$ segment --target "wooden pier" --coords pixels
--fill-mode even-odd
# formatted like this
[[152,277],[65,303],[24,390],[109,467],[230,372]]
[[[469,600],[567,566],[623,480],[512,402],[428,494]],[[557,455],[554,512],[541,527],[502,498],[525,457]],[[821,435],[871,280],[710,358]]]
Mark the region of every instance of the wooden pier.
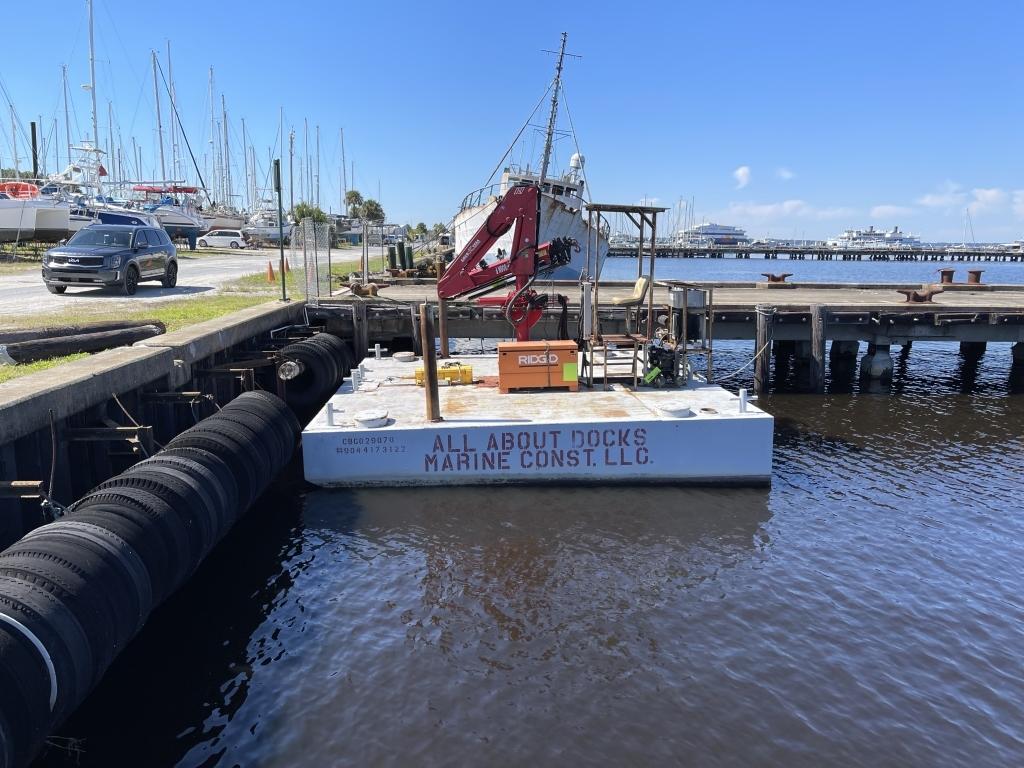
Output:
[[[776,260],[782,257],[792,260],[848,261],[921,262],[1024,262],[1024,251],[1021,247],[968,245],[960,246],[853,247],[845,246],[829,246],[823,243],[811,245],[789,245],[781,243],[751,243],[731,245],[658,245],[656,251],[658,258],[752,259]],[[637,257],[637,247],[610,247],[608,257],[631,258]]]
[[[889,351],[894,344],[908,349],[914,340],[957,342],[963,355],[978,357],[988,342],[1012,343],[1014,364],[1024,364],[1024,285],[948,285],[928,303],[908,303],[900,290],[922,289],[919,284],[759,283],[718,283],[697,283],[714,288],[713,324],[715,340],[758,340],[755,388],[765,390],[772,353],[794,356],[809,366],[810,391],[822,391],[827,365],[843,364],[857,360],[861,342],[867,342],[869,352],[860,361],[862,374],[884,382],[892,375],[892,363]],[[307,307],[311,322],[323,322],[331,332],[354,340],[357,351],[378,344],[391,349],[421,348],[416,319],[421,305],[438,303],[432,281],[416,281],[382,287],[377,297],[358,298],[346,293]],[[466,302],[449,302],[446,306],[448,335],[453,338],[508,338],[512,331],[500,311]],[[549,292],[560,292],[571,299],[565,320],[570,337],[574,337],[579,319],[576,283],[548,283],[543,286]],[[550,309],[533,330],[534,338],[558,338],[561,321],[560,309]],[[608,306],[599,312],[604,333],[617,334],[625,332],[625,312]],[[630,294],[632,283],[601,283],[602,301]],[[655,314],[668,306],[668,284],[659,284],[655,290]]]

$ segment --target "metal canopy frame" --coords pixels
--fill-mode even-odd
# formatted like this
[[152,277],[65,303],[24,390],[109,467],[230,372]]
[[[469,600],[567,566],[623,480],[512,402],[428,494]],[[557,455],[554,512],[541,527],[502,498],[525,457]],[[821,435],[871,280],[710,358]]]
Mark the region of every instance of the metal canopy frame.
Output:
[[[591,328],[599,335],[599,290],[601,265],[598,261],[599,224],[603,215],[609,213],[622,213],[639,229],[639,240],[637,250],[637,280],[644,275],[644,258],[645,244],[648,248],[648,261],[649,281],[647,293],[648,320],[645,339],[650,341],[652,322],[654,315],[654,292],[657,226],[657,215],[668,210],[668,207],[598,203],[589,203],[585,205],[588,216],[588,238],[586,248],[586,274],[594,276]],[[649,233],[649,241],[645,243],[647,233]],[[591,259],[593,254],[593,270]]]

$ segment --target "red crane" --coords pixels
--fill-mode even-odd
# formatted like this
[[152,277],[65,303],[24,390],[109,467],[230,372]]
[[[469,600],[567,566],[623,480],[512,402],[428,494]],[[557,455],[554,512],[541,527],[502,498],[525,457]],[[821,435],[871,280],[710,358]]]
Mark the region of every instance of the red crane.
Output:
[[[539,246],[540,190],[534,185],[523,185],[510,188],[466,246],[453,260],[436,284],[439,299],[476,298],[480,305],[502,306],[506,317],[514,328],[517,341],[528,341],[530,329],[541,317],[548,301],[548,295],[537,293],[531,286],[538,277],[570,262],[573,250],[580,251],[578,242],[570,238],[556,238]],[[514,227],[515,231],[509,255],[490,264],[482,261],[490,246]],[[513,285],[505,296],[482,296],[506,285]]]

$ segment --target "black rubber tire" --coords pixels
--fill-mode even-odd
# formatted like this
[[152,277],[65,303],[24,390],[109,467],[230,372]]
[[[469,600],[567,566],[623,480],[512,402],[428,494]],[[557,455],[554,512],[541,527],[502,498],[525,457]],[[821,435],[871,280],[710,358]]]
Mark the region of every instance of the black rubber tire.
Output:
[[0,766],[26,766],[49,732],[53,720],[49,705],[50,678],[44,662],[34,645],[17,629],[5,623],[0,623]]
[[341,380],[342,374],[342,365],[341,354],[335,342],[339,340],[329,334],[320,333],[313,336],[301,343],[318,347],[325,352],[329,362],[330,379],[325,388],[325,394],[333,394]]
[[91,589],[110,596],[110,603],[114,611],[115,654],[120,651],[144,624],[153,606],[152,586],[146,566],[138,552],[127,542],[110,531],[90,523],[65,518],[28,532],[19,543],[30,542],[43,549],[61,541],[78,548],[79,552],[69,551],[64,559],[82,568]]
[[[96,675],[92,665],[92,653],[89,641],[82,626],[64,603],[41,587],[28,581],[2,576],[0,580],[0,611],[27,627],[46,649],[55,670],[57,681],[57,695],[49,724],[59,722],[69,715],[87,694]],[[50,686],[48,681],[45,689],[48,702],[50,694]]]
[[[221,409],[221,413],[247,414],[256,419],[276,434],[281,456],[281,461],[278,470],[289,462],[296,448],[301,429],[293,411],[281,400],[267,393],[255,392],[247,392],[234,399]],[[262,397],[254,397],[262,394],[273,398],[274,402]]]
[[128,296],[135,295],[140,279],[138,268],[133,265],[129,265],[125,270],[122,285],[123,293]]
[[173,577],[171,561],[175,554],[168,549],[160,532],[152,523],[146,514],[131,506],[114,502],[96,504],[77,510],[68,519],[92,524],[107,530],[124,540],[136,551],[143,562],[150,580],[152,594],[151,607],[158,605],[167,597]]
[[236,241],[231,241],[229,246],[233,249],[237,249],[240,247],[238,242]]
[[348,376],[356,365],[356,357],[348,343],[342,342],[341,356],[342,364],[342,378]]
[[202,248],[204,248],[208,247],[207,241],[204,239],[199,239],[198,242],[198,246]]
[[63,294],[67,291],[67,286],[62,285],[58,285],[46,284],[47,291],[53,294]]
[[[274,471],[272,457],[268,455],[261,445],[253,440],[249,431],[232,422],[225,420],[214,421],[212,416],[187,432],[205,436],[216,435],[224,439],[226,445],[230,446],[229,453],[239,458],[248,467],[252,477],[251,486],[251,497],[247,499],[245,510],[273,479]],[[176,447],[185,443],[178,442],[180,437],[173,439],[167,447]],[[227,455],[218,453],[227,462]]]
[[261,409],[265,412],[278,415],[289,433],[293,436],[293,440],[297,441],[302,429],[300,422],[284,400],[272,393],[260,390],[242,393],[231,401],[226,407],[248,408],[253,407]]
[[213,544],[213,504],[197,482],[185,475],[165,467],[155,468],[142,468],[135,471],[130,470],[100,484],[94,490],[128,487],[145,490],[161,498],[174,509],[188,536],[190,552],[189,573],[195,570]]
[[238,484],[234,474],[226,462],[217,455],[208,450],[192,447],[168,447],[161,451],[157,456],[177,456],[197,463],[213,473],[222,492],[226,497],[226,504],[223,515],[218,522],[220,531],[218,538],[224,534],[234,524],[241,512],[239,505],[239,493]]
[[288,451],[287,443],[277,431],[272,422],[260,415],[251,413],[237,408],[233,409],[226,407],[206,420],[208,428],[217,429],[221,424],[231,425],[244,432],[251,441],[259,446],[262,453],[268,457],[270,471],[274,476],[284,464]]
[[78,512],[94,505],[106,505],[110,504],[133,508],[147,517],[151,525],[161,537],[169,554],[168,582],[162,590],[154,583],[154,600],[165,598],[191,574],[191,549],[188,534],[179,513],[160,497],[140,488],[118,487],[92,491],[69,508],[69,516],[73,517]]
[[329,354],[318,345],[299,342],[285,346],[279,353],[283,359],[299,362],[305,367],[301,374],[285,383],[285,398],[289,405],[299,413],[305,415],[313,408],[319,406],[335,374]]
[[[165,450],[129,468],[126,472],[131,473],[143,468],[166,467],[191,478],[199,484],[211,503],[211,514],[209,518],[210,530],[210,548],[218,541],[229,523],[234,517],[237,506],[237,492],[232,494],[221,483],[213,470],[192,458],[170,453]],[[236,490],[236,486],[229,490]]]
[[167,444],[167,448],[196,448],[211,452],[225,462],[231,470],[238,488],[239,506],[240,514],[246,510],[259,493],[260,479],[257,468],[259,464],[258,458],[249,456],[245,447],[238,444],[237,440],[218,432],[212,432],[203,427],[204,421],[199,424],[181,433]]
[[172,261],[166,266],[164,276],[161,281],[164,288],[173,288],[177,285],[178,269],[178,265],[176,261]]
[[72,612],[82,627],[89,641],[93,668],[98,678],[107,668],[113,659],[117,650],[114,628],[116,617],[108,600],[95,590],[102,590],[102,586],[90,582],[87,574],[71,565],[30,546],[30,548],[6,552],[0,555],[0,575],[35,583],[62,601]]

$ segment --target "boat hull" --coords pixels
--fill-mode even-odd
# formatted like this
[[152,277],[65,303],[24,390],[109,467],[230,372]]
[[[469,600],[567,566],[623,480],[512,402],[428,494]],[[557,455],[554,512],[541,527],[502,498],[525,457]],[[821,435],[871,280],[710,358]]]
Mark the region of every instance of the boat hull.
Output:
[[[569,280],[577,279],[586,270],[588,238],[591,245],[591,275],[596,274],[607,255],[609,246],[608,241],[603,233],[598,232],[595,245],[595,234],[578,210],[569,208],[560,201],[546,193],[541,196],[540,243],[546,242],[558,237],[573,238],[579,242],[581,249],[578,253],[573,253],[571,262],[546,275],[552,279]],[[488,201],[480,205],[465,208],[454,218],[455,253],[461,253],[496,206],[499,198],[493,197]],[[506,255],[512,246],[514,232],[510,230],[495,242],[484,257],[489,260],[498,257],[498,248]]]
[[213,215],[203,216],[205,231],[210,231],[216,229],[235,229],[239,230],[243,229],[245,222],[245,217],[240,215],[224,214],[219,213]]
[[13,242],[33,239],[35,233],[36,217],[36,208],[21,200],[0,200],[0,242]]

